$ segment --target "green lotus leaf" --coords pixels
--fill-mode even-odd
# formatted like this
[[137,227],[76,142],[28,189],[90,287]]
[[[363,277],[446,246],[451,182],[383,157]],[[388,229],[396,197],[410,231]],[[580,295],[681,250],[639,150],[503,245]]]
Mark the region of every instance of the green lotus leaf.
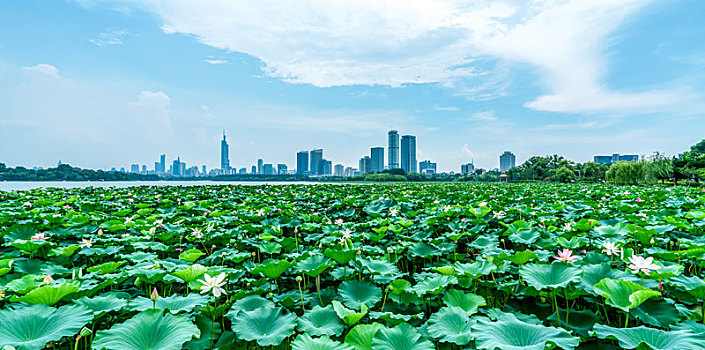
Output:
[[679,321],[680,317],[677,307],[663,300],[658,300],[650,299],[635,308],[631,310],[631,314],[646,324],[658,327],[667,328]]
[[376,334],[380,329],[385,328],[382,324],[374,322],[376,323],[355,325],[348,333],[345,338],[345,343],[352,346],[356,350],[372,350],[373,343],[373,339]]
[[349,307],[356,309],[360,309],[363,304],[369,307],[374,307],[374,305],[382,299],[382,293],[381,289],[372,283],[364,281],[343,281],[340,285],[338,291],[344,304]]
[[568,286],[572,282],[579,281],[581,276],[581,270],[562,263],[555,262],[549,265],[543,264],[533,264],[523,265],[520,270],[521,277],[531,286],[538,290],[546,288],[551,289]]
[[155,308],[161,310],[168,310],[173,314],[184,312],[190,312],[197,307],[202,307],[207,305],[209,301],[209,297],[200,294],[192,293],[186,296],[174,295],[167,297],[159,297],[155,303],[150,298],[140,297],[130,300],[129,305],[129,310],[143,311]]
[[688,350],[703,349],[703,345],[696,334],[687,329],[668,331],[642,326],[630,328],[615,328],[599,324],[596,324],[593,329],[596,336],[602,339],[616,339],[621,347],[627,349],[634,349],[644,344],[655,350]]
[[389,284],[392,288],[391,293],[395,295],[400,295],[406,291],[410,286],[411,288],[411,284],[409,281],[402,279],[396,279]]
[[185,342],[200,336],[200,331],[187,317],[168,314],[164,315],[162,310],[151,309],[142,312],[122,323],[114,325],[110,329],[98,331],[92,345],[92,349],[97,350],[104,349],[115,350],[153,349],[168,350],[180,350]]
[[53,248],[49,251],[49,255],[55,257],[60,257],[67,258],[73,255],[80,247],[79,245],[73,245],[71,246],[57,247]]
[[43,305],[33,305],[14,309],[8,308],[0,311],[0,344],[13,347],[17,350],[32,350],[44,348],[45,344],[51,341],[58,341],[64,337],[72,336],[78,333],[82,327],[93,319],[93,313],[85,307],[77,305],[67,305],[58,309]]
[[679,275],[681,276],[674,277],[670,279],[669,283],[682,288],[686,292],[696,298],[701,300],[705,299],[705,281],[702,279],[696,276],[687,277],[683,275]]
[[202,276],[208,271],[203,265],[198,264],[194,264],[183,270],[176,271],[171,273],[173,275],[179,278],[188,284],[197,280]]
[[583,265],[583,274],[578,284],[579,287],[589,293],[596,295],[592,287],[603,279],[608,278],[617,280],[624,279],[630,279],[633,275],[624,271],[612,269],[609,263],[604,263],[600,264]]
[[109,295],[104,295],[93,297],[85,297],[72,301],[76,304],[84,306],[92,310],[95,316],[98,316],[105,313],[115,311],[119,311],[125,309],[127,306],[128,301],[124,299],[118,298],[114,293]]
[[238,314],[233,320],[233,330],[238,338],[247,341],[256,341],[259,346],[277,346],[290,336],[296,325],[296,315],[289,313],[283,313],[283,309],[279,307],[261,307],[252,311],[244,311]]
[[39,286],[42,282],[45,276],[35,275],[25,275],[20,278],[8,282],[5,286],[6,289],[20,294],[24,294]]
[[1,260],[0,261],[0,276],[4,275],[10,272],[12,268],[13,262],[14,264],[14,259],[3,259]]
[[13,264],[13,268],[15,272],[23,272],[29,274],[42,274],[61,275],[70,273],[72,271],[60,265],[58,265],[48,261],[43,261],[39,259],[27,260],[21,260],[17,259]]
[[325,248],[324,255],[329,258],[332,259],[341,265],[345,265],[357,255],[356,251],[352,249],[345,249],[337,245],[333,249],[329,248]]
[[198,249],[193,248],[185,251],[179,254],[179,259],[185,261],[193,263],[194,261],[198,260],[201,256],[206,255],[206,254],[202,252]]
[[306,334],[313,336],[327,335],[332,336],[339,336],[343,333],[344,327],[337,315],[332,306],[330,305],[322,309],[320,306],[315,306],[311,309],[306,311],[303,316],[298,318],[298,330]]
[[427,257],[438,256],[442,254],[440,250],[436,247],[423,242],[418,242],[408,250],[413,256],[425,258]]
[[327,336],[317,338],[313,338],[306,334],[301,334],[292,342],[291,346],[293,350],[353,350],[353,347],[339,342],[331,339]]
[[653,297],[657,297],[661,295],[658,291],[651,290],[631,282],[623,280],[615,280],[606,278],[602,280],[594,286],[594,292],[606,298],[606,303],[611,306],[618,308],[626,312],[637,307],[647,300]]
[[257,265],[252,271],[253,274],[258,274],[260,273],[267,277],[271,279],[276,279],[288,269],[295,265],[285,260],[272,260],[259,265]]
[[538,232],[532,229],[522,229],[509,235],[509,240],[515,243],[519,243],[527,245],[533,244],[541,236]]
[[594,325],[598,320],[598,318],[592,310],[573,310],[572,308],[568,314],[565,309],[559,307],[560,320],[555,312],[550,315],[547,319],[551,325],[555,326],[564,327],[586,338],[590,337],[589,333],[592,329]]
[[41,304],[52,306],[58,302],[63,298],[74,293],[78,292],[80,288],[77,285],[69,283],[64,283],[62,284],[42,286],[32,290],[25,295],[20,297],[16,296],[11,297],[11,301],[16,302],[25,302],[32,305]]
[[453,343],[459,345],[466,345],[474,338],[471,334],[471,322],[467,313],[462,308],[451,306],[449,307],[444,307],[430,317],[428,322],[427,331],[430,336],[442,342]]
[[311,277],[316,277],[332,266],[332,261],[323,255],[315,254],[317,255],[312,255],[298,263],[295,269],[299,272],[302,272]]
[[548,327],[538,324],[528,323],[518,319],[514,314],[502,314],[497,321],[493,322],[484,318],[478,319],[478,322],[472,326],[472,334],[474,335],[477,348],[492,350],[498,349],[505,350],[542,350],[547,347],[556,346],[567,350],[576,348],[579,343],[579,338],[571,336],[568,332],[561,328]]
[[371,259],[361,259],[359,260],[362,265],[367,271],[369,273],[375,275],[375,274],[389,276],[395,276],[399,274],[399,269],[393,264],[385,260],[378,260],[370,258]]
[[404,323],[392,328],[382,328],[378,330],[373,339],[373,344],[372,348],[377,350],[406,350],[410,349],[419,350],[435,350],[433,343],[422,337],[416,329],[408,324]]
[[356,312],[345,307],[337,300],[333,300],[332,303],[334,309],[337,315],[346,325],[351,326],[355,324],[367,314],[368,310],[367,306],[363,304],[360,312]]
[[486,301],[483,297],[470,293],[466,293],[459,290],[451,289],[447,291],[442,299],[446,306],[453,307],[458,307],[462,309],[470,316],[476,312],[477,312],[478,307],[486,305]]
[[517,265],[522,265],[526,264],[529,260],[538,260],[538,257],[535,252],[527,249],[527,250],[515,252],[515,253],[511,255],[507,255],[505,252],[501,252],[498,256],[498,260],[507,260]]
[[234,320],[238,314],[242,311],[253,311],[259,308],[263,307],[268,308],[272,308],[275,306],[274,302],[263,298],[257,295],[250,295],[234,303],[227,315],[231,320]]
[[10,244],[10,245],[28,254],[35,252],[41,248],[46,245],[50,245],[50,243],[46,241],[42,240],[17,240]]
[[113,273],[124,264],[127,263],[124,261],[115,262],[117,261],[111,261],[109,262],[105,262],[105,263],[87,268],[88,273],[89,272],[96,272],[100,274],[109,274]]
[[457,278],[453,276],[441,275],[431,275],[433,276],[428,276],[423,280],[415,285],[414,288],[415,293],[421,296],[428,294],[438,294],[452,284],[457,284]]
[[453,266],[457,272],[458,275],[475,279],[485,275],[489,275],[489,274],[497,269],[496,265],[487,261],[476,261],[471,263],[464,263],[456,262]]

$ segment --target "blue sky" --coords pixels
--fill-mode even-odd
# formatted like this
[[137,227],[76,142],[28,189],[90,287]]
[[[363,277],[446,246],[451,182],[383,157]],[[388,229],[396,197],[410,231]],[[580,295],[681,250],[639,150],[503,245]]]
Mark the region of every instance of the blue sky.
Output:
[[504,149],[514,151],[520,163],[531,155],[559,154],[583,163],[596,154],[665,152],[676,155],[705,136],[705,2],[696,0],[493,1],[413,0],[408,1],[236,0],[121,0],[0,1],[0,161],[10,165],[53,166],[58,160],[81,167],[104,168],[146,164],[151,168],[161,152],[170,160],[180,155],[189,165],[218,166],[220,133],[226,128],[231,145],[231,162],[238,167],[248,167],[262,157],[267,162],[294,165],[296,150],[324,147],[324,157],[351,167],[374,146],[386,146],[386,131],[392,128],[417,137],[419,159],[436,161],[441,171],[459,171],[460,164],[474,160],[479,167],[495,168]]

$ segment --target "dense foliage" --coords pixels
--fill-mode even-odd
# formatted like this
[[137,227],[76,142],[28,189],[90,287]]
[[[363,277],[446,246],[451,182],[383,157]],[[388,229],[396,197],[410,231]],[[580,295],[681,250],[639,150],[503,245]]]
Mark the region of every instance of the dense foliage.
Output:
[[65,164],[60,165],[55,168],[43,169],[37,170],[20,167],[11,168],[0,162],[0,181],[4,180],[11,181],[129,181],[152,180],[160,180],[160,177],[153,175],[146,175],[118,172],[107,172],[99,170],[82,169]]
[[705,282],[702,269],[705,264],[705,191],[687,187],[622,187],[605,185],[545,184],[446,184],[156,187],[61,189],[39,189],[21,192],[0,192],[0,347],[8,345],[18,350],[43,348],[142,349],[239,349],[263,347],[281,349],[475,349],[614,348],[705,349]]

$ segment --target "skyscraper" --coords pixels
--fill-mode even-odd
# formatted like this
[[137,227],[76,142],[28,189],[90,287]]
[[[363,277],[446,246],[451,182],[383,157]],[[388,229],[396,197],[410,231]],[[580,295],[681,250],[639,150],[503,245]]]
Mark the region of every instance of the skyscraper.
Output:
[[384,169],[384,147],[372,147],[371,149],[371,153],[370,157],[371,159],[371,163],[370,172],[382,172]]
[[516,158],[514,154],[509,151],[505,151],[500,157],[500,171],[506,171],[512,168],[516,167]]
[[400,168],[399,161],[399,133],[395,130],[390,130],[388,133],[388,169]]
[[437,170],[437,164],[430,161],[430,160],[426,160],[419,163],[419,171],[421,174],[428,175],[432,175],[436,174]]
[[282,163],[278,164],[277,165],[277,174],[282,175],[286,175],[288,171],[288,168],[286,164],[280,164]]
[[323,158],[320,162],[319,166],[320,170],[319,171],[319,175],[328,176],[332,175],[332,161],[324,159]]
[[155,162],[155,173],[160,174],[165,173],[166,171],[166,156],[167,155],[163,154],[161,155],[160,156],[160,160],[159,162]]
[[368,156],[364,156],[364,157],[360,159],[359,164],[360,173],[363,174],[368,173],[370,172],[371,164],[371,158]]
[[341,164],[336,164],[334,167],[334,176],[339,177],[345,176],[344,175],[344,166]]
[[401,164],[401,168],[405,170],[405,172],[410,173],[417,173],[416,144],[416,137],[411,135],[404,135],[401,139]]
[[261,174],[260,175],[264,174],[264,164],[263,159],[258,159],[257,164],[257,174]]
[[311,174],[317,175],[321,174],[320,163],[323,158],[323,150],[321,149],[315,149],[310,152],[310,167],[309,169]]
[[257,174],[257,167],[253,165],[251,168],[251,174]]
[[221,169],[223,173],[227,173],[228,172],[230,168],[229,155],[229,146],[226,140],[226,135],[224,130],[223,133],[223,138],[221,142]]
[[307,151],[299,151],[297,154],[297,160],[296,165],[297,163],[296,172],[297,174],[304,175],[308,173],[309,171],[309,152]]
[[138,173],[139,171],[139,164],[131,164],[130,171],[132,173]]

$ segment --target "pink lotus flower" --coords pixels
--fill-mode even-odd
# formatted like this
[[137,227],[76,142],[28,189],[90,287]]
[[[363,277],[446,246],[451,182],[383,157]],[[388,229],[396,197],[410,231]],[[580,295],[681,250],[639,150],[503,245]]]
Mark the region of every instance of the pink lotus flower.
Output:
[[46,240],[49,238],[46,234],[42,232],[43,233],[37,233],[32,236],[30,240],[32,241],[39,240]]
[[645,201],[640,198],[637,198],[636,201],[637,203],[641,203]]
[[558,251],[558,256],[553,257],[554,259],[566,262],[575,262],[577,258],[576,256],[572,256],[572,251],[568,249],[563,249],[562,251]]

